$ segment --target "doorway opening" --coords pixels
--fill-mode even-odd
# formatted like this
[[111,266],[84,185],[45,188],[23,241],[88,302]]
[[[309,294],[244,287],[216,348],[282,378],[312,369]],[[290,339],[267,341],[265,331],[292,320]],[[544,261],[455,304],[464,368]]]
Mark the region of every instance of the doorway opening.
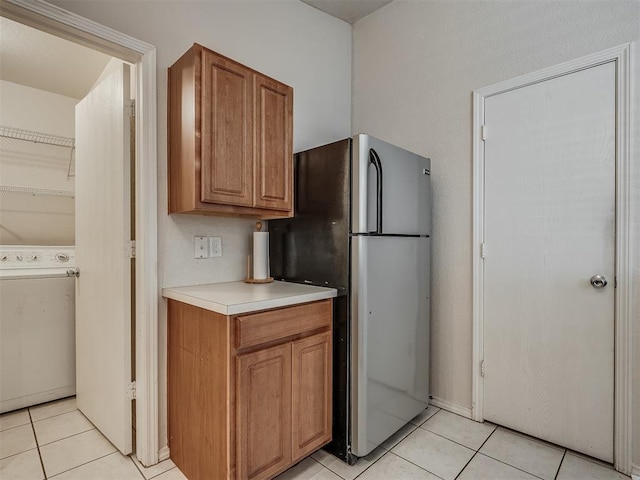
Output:
[[[136,96],[135,117],[135,189],[131,191],[134,203],[136,244],[130,243],[131,252],[135,251],[135,299],[130,310],[135,310],[135,356],[135,363],[129,367],[135,370],[135,384],[117,385],[118,390],[122,389],[122,401],[130,401],[130,397],[135,397],[136,403],[135,429],[136,435],[136,455],[143,465],[151,465],[159,462],[157,364],[157,322],[158,294],[156,269],[157,261],[157,204],[155,48],[150,45],[54,6],[27,0],[3,0],[0,4],[0,16],[85,46],[135,66],[136,74],[131,87]],[[121,347],[129,349],[128,344]]]

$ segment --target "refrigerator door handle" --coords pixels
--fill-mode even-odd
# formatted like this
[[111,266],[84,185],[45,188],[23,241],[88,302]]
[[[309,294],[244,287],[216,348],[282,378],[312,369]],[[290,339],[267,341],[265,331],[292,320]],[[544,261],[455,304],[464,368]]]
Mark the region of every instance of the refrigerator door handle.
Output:
[[382,234],[382,210],[383,192],[382,171],[382,167],[380,159],[376,151],[372,147],[369,151],[369,160],[371,164],[373,164],[376,170],[376,195],[377,199],[376,206],[376,230],[368,232],[370,233]]

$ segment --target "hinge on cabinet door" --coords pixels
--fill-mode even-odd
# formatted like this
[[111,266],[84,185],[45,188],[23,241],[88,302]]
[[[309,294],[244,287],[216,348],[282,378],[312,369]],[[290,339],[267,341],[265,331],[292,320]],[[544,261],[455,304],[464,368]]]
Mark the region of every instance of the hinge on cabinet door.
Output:
[[130,242],[129,240],[129,257],[132,258],[136,258],[136,242],[135,240],[131,240]]
[[133,381],[126,385],[126,395],[129,400],[133,400],[136,399],[136,383],[137,382]]
[[481,138],[483,141],[486,140],[486,125],[482,125],[481,130]]
[[614,289],[618,288],[617,287],[617,276],[614,276]]
[[482,259],[484,259],[486,255],[486,244],[483,242],[482,241],[480,248],[480,254]]
[[483,359],[480,363],[480,371],[481,377],[484,377],[485,375],[485,362]]

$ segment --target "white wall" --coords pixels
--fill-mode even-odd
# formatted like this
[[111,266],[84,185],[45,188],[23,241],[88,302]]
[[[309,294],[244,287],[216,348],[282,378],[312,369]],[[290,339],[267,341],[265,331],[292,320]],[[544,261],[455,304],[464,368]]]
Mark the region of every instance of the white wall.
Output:
[[[161,287],[238,280],[245,275],[246,256],[249,250],[249,236],[255,221],[241,219],[180,215],[167,215],[167,179],[166,132],[167,68],[196,42],[288,84],[294,88],[294,152],[350,136],[351,115],[351,26],[296,0],[272,0],[169,1],[155,2],[54,0],[52,3],[151,44],[157,48],[158,81],[158,99],[159,281]],[[193,260],[193,239],[195,235],[222,236],[224,257],[201,260]],[[160,310],[160,352],[166,352],[166,308],[163,301]],[[161,392],[166,392],[165,359],[161,356]],[[161,412],[166,412],[165,395],[161,394]],[[162,424],[161,442],[166,442],[166,428]]]
[[[472,335],[472,90],[640,38],[640,2],[594,1],[588,2],[566,1],[545,2],[525,1],[413,1],[397,0],[355,24],[353,42],[353,131],[364,131],[431,157],[434,191],[432,291],[432,367],[431,386],[433,395],[459,406],[471,409]],[[637,157],[640,152],[638,77],[635,73],[635,122],[632,134],[635,154],[632,158],[634,202],[633,267],[635,300],[634,333],[635,350],[634,357],[634,464],[640,465],[640,170]],[[639,46],[636,42],[633,62],[637,69],[640,64]]]
[[[74,199],[66,197],[36,196],[11,193],[0,193],[0,244],[55,245],[74,245]],[[74,122],[76,99],[0,80],[0,125],[67,137],[74,137]],[[0,138],[0,184],[7,185],[70,191],[75,191],[74,178],[67,178],[71,150],[67,148],[38,144],[12,139]]]

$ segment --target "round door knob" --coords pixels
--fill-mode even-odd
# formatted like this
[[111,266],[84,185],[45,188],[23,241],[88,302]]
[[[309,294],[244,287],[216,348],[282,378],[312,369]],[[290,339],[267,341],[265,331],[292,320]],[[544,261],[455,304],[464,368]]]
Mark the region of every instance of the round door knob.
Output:
[[605,287],[608,283],[605,277],[601,275],[595,275],[591,277],[590,282],[593,287],[597,289],[601,289]]

